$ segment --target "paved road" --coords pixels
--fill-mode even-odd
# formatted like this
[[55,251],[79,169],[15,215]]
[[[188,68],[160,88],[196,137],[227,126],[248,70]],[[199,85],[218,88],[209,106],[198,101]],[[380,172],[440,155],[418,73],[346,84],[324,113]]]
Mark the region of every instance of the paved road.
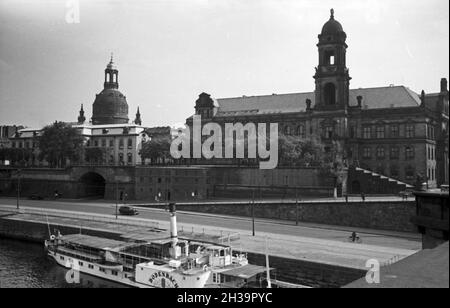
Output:
[[[255,219],[255,226],[256,233],[263,232],[274,234],[285,235],[345,242],[352,231],[356,231],[360,235],[363,240],[364,244],[371,245],[415,250],[420,249],[420,236],[415,234],[375,230],[337,226],[331,226],[314,224],[302,223],[298,226],[291,222],[260,219]],[[252,226],[251,218],[186,212],[178,211],[178,220],[180,224],[200,225],[200,226],[229,229],[234,229],[244,234],[251,234]],[[115,211],[115,205],[110,203],[100,202],[51,201],[43,201],[21,200],[20,205],[27,207],[54,209],[88,213],[105,214],[114,215]],[[140,213],[139,218],[149,219],[168,222],[168,213],[161,209],[139,208]],[[5,206],[15,206],[16,202],[15,199],[0,199],[0,207]]]

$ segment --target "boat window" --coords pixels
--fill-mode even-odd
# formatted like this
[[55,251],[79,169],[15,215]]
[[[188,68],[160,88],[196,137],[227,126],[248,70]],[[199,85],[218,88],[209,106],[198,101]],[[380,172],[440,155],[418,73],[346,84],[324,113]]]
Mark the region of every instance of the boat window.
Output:
[[62,256],[59,257],[61,258],[59,259],[64,260],[64,257]]
[[225,256],[225,250],[220,250],[220,256],[223,256],[221,257]]
[[84,262],[79,261],[78,260],[78,264],[81,266],[85,265],[82,263]]

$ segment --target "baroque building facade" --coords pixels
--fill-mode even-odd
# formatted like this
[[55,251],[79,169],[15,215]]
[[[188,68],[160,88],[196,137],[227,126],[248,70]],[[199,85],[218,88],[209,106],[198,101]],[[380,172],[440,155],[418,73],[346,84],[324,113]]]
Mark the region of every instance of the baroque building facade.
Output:
[[[231,98],[214,99],[207,93],[200,94],[195,106],[195,114],[202,116],[202,124],[210,122],[219,123],[223,127],[224,123],[278,123],[280,134],[297,136],[301,138],[320,136],[324,143],[338,142],[341,146],[342,156],[348,167],[369,172],[379,177],[393,179],[414,185],[420,177],[432,187],[448,182],[448,136],[449,94],[446,78],[440,80],[440,92],[426,94],[423,90],[420,95],[404,86],[350,89],[350,73],[346,64],[347,36],[342,26],[334,17],[332,9],[330,18],[324,25],[318,37],[318,65],[315,69],[315,92],[260,96],[247,96]],[[358,191],[359,182],[348,183],[349,191]],[[193,122],[191,117],[185,122],[191,127]],[[224,163],[224,159],[215,163]],[[210,159],[209,163],[216,162]]]
[[[142,125],[142,121],[140,112],[138,107],[135,119],[132,123],[129,122],[128,113],[128,104],[126,100],[126,96],[119,91],[118,74],[118,70],[111,55],[111,59],[104,72],[104,89],[97,95],[93,104],[93,113],[91,121],[87,122],[83,105],[81,107],[77,122],[70,123],[73,127],[77,129],[84,138],[85,141],[84,148],[99,148],[103,153],[103,157],[94,163],[101,165],[132,166],[142,163],[141,157],[139,153],[142,147],[142,143],[146,141],[149,137]],[[46,161],[38,161],[38,156],[39,152],[37,139],[42,133],[42,129],[25,128],[16,131],[10,138],[10,147],[31,150],[33,153],[33,158],[26,164],[31,165],[46,166]]]

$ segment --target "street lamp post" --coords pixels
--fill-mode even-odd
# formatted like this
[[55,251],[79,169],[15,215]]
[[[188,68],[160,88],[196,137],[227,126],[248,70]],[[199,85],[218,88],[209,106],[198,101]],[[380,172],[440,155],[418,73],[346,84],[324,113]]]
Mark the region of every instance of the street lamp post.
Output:
[[20,181],[21,170],[19,168],[17,171],[17,210],[19,210],[20,196],[20,187],[21,189],[20,184],[21,184]]
[[296,187],[295,191],[296,207],[296,223],[297,227],[299,223],[299,214],[298,199],[298,192]]
[[118,193],[118,182],[116,182],[115,185],[115,193],[116,191],[115,195],[116,199],[115,197],[116,201],[116,208],[115,212],[116,220],[118,219],[118,196],[119,198]]
[[255,236],[255,217],[254,213],[255,197],[255,193],[253,189],[252,192],[252,204],[251,208],[252,216],[252,236]]

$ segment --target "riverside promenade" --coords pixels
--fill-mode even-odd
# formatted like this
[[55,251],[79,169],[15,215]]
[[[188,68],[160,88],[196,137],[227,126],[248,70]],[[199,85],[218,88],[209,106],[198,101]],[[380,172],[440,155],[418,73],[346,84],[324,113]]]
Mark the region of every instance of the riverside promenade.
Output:
[[[235,250],[246,252],[252,263],[264,265],[264,258],[266,251],[270,256],[270,266],[276,268],[280,280],[317,287],[336,287],[344,285],[363,276],[366,270],[366,262],[370,259],[377,259],[382,265],[393,264],[413,254],[420,249],[420,240],[416,235],[405,233],[395,233],[395,236],[386,234],[378,230],[362,230],[363,244],[348,242],[348,230],[328,228],[324,226],[296,226],[281,224],[271,221],[257,221],[258,229],[256,237],[247,229],[239,228],[242,223],[248,223],[248,219],[236,219],[237,223],[230,223],[229,217],[180,213],[178,221],[179,236],[192,239],[201,239],[213,242],[230,243]],[[89,234],[101,232],[105,236],[130,240],[144,240],[167,234],[169,227],[169,214],[163,210],[151,209],[140,209],[142,217],[120,217],[116,220],[113,214],[113,206],[107,204],[85,205],[93,210],[92,212],[68,210],[58,203],[54,203],[59,209],[23,205],[18,212],[12,205],[0,205],[0,231],[5,236],[6,228],[22,228],[29,225],[33,228],[40,228],[40,237],[45,237],[49,225],[51,230],[64,226],[72,233],[82,233]],[[212,218],[213,222],[224,221],[229,223],[202,224]],[[300,231],[305,230],[305,236],[295,232],[284,232],[295,229]],[[52,202],[42,202],[37,205],[49,204]],[[274,227],[281,232],[273,232]],[[84,204],[77,204],[82,208]],[[35,240],[40,240],[39,235]]]

